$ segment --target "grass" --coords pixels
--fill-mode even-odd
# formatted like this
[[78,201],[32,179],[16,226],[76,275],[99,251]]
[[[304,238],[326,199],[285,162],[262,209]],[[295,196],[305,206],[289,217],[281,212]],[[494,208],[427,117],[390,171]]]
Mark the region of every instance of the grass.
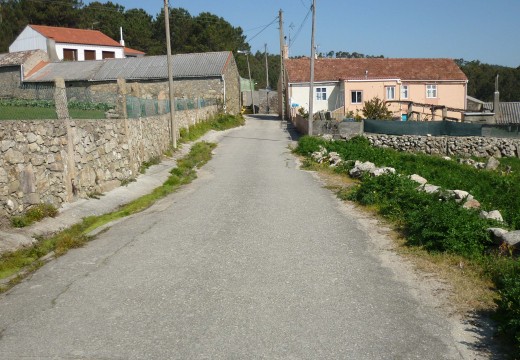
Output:
[[43,203],[34,206],[28,209],[23,215],[19,216],[15,216],[11,218],[11,223],[13,227],[22,228],[30,225],[35,222],[39,221],[47,217],[54,217],[57,215],[58,211],[55,206],[51,204]]
[[[433,270],[449,279],[454,289],[453,299],[461,310],[490,310],[499,324],[500,334],[520,350],[520,259],[513,249],[496,246],[486,229],[490,227],[501,227],[515,230],[520,228],[520,190],[517,185],[520,180],[520,159],[501,159],[501,165],[498,171],[480,170],[438,157],[419,154],[402,153],[391,149],[372,148],[365,138],[355,138],[347,142],[341,141],[328,142],[317,138],[303,137],[294,151],[307,157],[303,164],[318,171],[320,166],[313,165],[309,155],[323,145],[329,152],[336,151],[345,160],[371,161],[378,166],[393,166],[400,175],[389,175],[377,177],[364,177],[356,185],[343,188],[335,189],[340,198],[357,202],[371,211],[377,212],[394,225],[398,235],[401,253],[414,258],[419,267],[428,271]],[[458,189],[468,191],[478,199],[486,210],[499,209],[507,223],[499,224],[479,217],[479,211],[467,210],[452,200],[441,200],[437,194],[427,194],[416,190],[417,184],[402,175],[410,175],[415,173],[421,175],[431,183],[446,189]],[[353,161],[347,161],[333,171],[346,177]],[[505,172],[505,166],[511,166],[512,172]]]
[[211,154],[216,145],[212,143],[200,142],[193,145],[189,154],[177,161],[177,167],[172,170],[170,175],[163,185],[156,188],[149,194],[143,196],[125,205],[113,212],[103,215],[84,218],[81,222],[67,229],[48,238],[40,239],[34,247],[19,250],[1,255],[0,260],[0,279],[6,279],[16,274],[19,276],[11,278],[8,282],[0,283],[0,292],[6,291],[17,283],[27,275],[43,265],[40,258],[54,251],[54,256],[61,256],[71,249],[81,247],[92,238],[87,235],[92,231],[115,220],[137,213],[151,206],[158,200],[174,192],[182,186],[191,182],[196,178],[196,169],[202,166],[211,159]]
[[184,128],[180,130],[180,135],[179,142],[184,143],[197,140],[210,130],[215,130],[220,131],[230,129],[235,127],[244,125],[245,121],[242,115],[219,114],[207,121],[201,122],[191,126],[187,129]]

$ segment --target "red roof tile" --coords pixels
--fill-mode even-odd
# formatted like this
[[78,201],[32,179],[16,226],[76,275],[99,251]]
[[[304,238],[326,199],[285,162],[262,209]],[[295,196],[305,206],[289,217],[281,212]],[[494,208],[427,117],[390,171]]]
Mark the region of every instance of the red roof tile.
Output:
[[127,54],[144,55],[145,53],[141,51],[134,49],[126,47],[124,49],[124,53]]
[[116,47],[121,47],[120,43],[97,30],[90,30],[70,28],[57,27],[38,25],[28,25],[32,28],[44,36],[52,39],[59,43],[81,44],[96,45]]
[[[352,59],[320,59],[315,60],[315,81],[361,80],[366,78],[371,79],[400,79],[404,81],[409,80],[454,80],[465,81],[468,79],[452,59],[422,59],[374,58]],[[310,58],[301,58],[299,59],[289,59],[285,60],[285,66],[287,70],[289,82],[295,83],[302,82],[309,82],[310,76]],[[365,76],[367,70],[367,76]]]

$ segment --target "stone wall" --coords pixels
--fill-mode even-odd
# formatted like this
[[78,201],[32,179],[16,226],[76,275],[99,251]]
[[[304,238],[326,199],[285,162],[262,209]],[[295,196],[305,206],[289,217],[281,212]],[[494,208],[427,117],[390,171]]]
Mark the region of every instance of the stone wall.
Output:
[[240,77],[238,72],[238,68],[234,59],[234,57],[231,57],[227,66],[224,73],[225,89],[225,98],[226,112],[235,115],[240,113]]
[[[12,215],[21,213],[29,206],[43,202],[50,203],[58,207],[63,203],[73,201],[78,198],[84,198],[96,193],[102,193],[120,185],[122,182],[136,177],[142,163],[163,154],[170,146],[169,131],[169,114],[138,119],[70,120],[0,121],[0,215]],[[175,116],[180,128],[208,118],[217,111],[216,105],[202,109],[175,112]]]
[[379,147],[393,148],[400,151],[417,152],[432,154],[452,156],[467,157],[474,156],[483,158],[493,156],[497,158],[504,157],[519,157],[520,151],[520,139],[481,137],[450,137],[442,136],[438,137],[428,136],[402,136],[365,134],[372,145]]
[[9,66],[7,67],[0,67],[0,84],[3,84],[0,87],[0,98],[7,98],[12,97],[14,92],[19,86],[21,77],[21,73],[20,66]]

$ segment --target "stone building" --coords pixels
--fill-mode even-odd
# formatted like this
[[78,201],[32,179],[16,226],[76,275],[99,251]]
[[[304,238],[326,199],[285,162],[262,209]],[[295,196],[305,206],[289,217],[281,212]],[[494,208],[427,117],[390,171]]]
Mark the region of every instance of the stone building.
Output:
[[37,64],[43,61],[48,61],[48,57],[46,53],[41,50],[30,50],[11,53],[0,54],[0,98],[15,98],[22,97],[21,92],[22,90],[21,85],[25,78]]
[[[118,90],[117,79],[125,79],[127,86],[127,95],[149,99],[165,100],[169,98],[167,56],[150,56],[133,58],[75,62],[55,62],[40,64],[38,69],[24,79],[25,90],[24,97],[29,98],[36,98],[38,85],[52,84],[56,78],[62,78],[66,81],[67,93],[70,100],[116,104]],[[172,60],[174,87],[174,97],[179,98],[194,98],[215,99],[226,112],[237,114],[240,110],[240,86],[238,69],[231,51],[184,54],[173,55]]]

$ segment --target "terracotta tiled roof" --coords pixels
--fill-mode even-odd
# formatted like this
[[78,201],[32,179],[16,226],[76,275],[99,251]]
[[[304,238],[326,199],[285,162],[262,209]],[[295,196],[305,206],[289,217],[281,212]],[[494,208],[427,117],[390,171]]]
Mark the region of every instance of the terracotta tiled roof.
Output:
[[145,55],[145,53],[141,51],[134,49],[126,47],[124,48],[124,52],[125,54],[140,55]]
[[59,43],[81,44],[96,45],[116,47],[122,47],[119,42],[118,42],[97,30],[90,30],[70,28],[57,27],[38,25],[29,25],[30,27],[44,36],[52,39]]
[[[316,59],[315,64],[315,81],[361,80],[366,78],[371,79],[400,79],[404,81],[409,80],[455,80],[466,81],[467,78],[454,61],[450,59],[414,59],[410,58],[406,59],[390,58],[364,58],[362,59]],[[285,60],[285,66],[287,70],[289,82],[295,83],[302,82],[309,82],[310,76],[310,58],[302,58],[300,59],[289,59]]]

